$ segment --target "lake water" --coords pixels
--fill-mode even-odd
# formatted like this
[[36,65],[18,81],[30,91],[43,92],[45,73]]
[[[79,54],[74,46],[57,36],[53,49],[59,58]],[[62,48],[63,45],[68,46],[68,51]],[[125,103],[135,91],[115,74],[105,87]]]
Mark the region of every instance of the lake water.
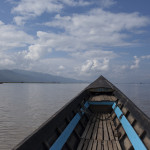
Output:
[[[7,150],[11,149],[18,143],[37,128],[52,115],[57,111],[75,96],[83,89],[89,84],[31,84],[17,84],[0,84],[0,150]],[[150,84],[115,84],[122,91],[141,109],[150,117]]]

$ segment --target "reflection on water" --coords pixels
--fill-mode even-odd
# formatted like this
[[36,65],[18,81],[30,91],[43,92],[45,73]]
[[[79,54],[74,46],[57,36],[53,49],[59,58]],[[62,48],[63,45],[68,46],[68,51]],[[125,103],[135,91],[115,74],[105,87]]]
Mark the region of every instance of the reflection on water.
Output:
[[0,150],[7,150],[13,148],[14,146],[28,135],[37,128],[52,115],[63,106],[72,98],[83,89],[88,85],[86,84],[1,84],[0,87],[0,142]]
[[[19,142],[32,132],[42,124],[46,120],[53,114],[63,106],[78,93],[89,84],[1,84],[0,87],[0,149],[4,150],[8,150],[12,148]],[[150,85],[137,85],[117,84],[116,86],[124,92],[129,98],[133,100],[135,104],[139,106],[149,117],[150,115],[150,99],[149,101],[150,93]]]

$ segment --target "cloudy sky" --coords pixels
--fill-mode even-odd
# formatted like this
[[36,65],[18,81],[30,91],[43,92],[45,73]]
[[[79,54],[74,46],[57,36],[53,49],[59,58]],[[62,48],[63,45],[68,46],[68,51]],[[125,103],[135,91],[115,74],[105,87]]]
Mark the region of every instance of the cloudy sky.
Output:
[[92,80],[102,74],[103,75],[112,81],[119,82],[128,82],[141,80],[150,81],[150,8],[149,10],[150,0],[70,0],[0,0],[0,69],[17,69],[30,70],[79,79],[88,80]]

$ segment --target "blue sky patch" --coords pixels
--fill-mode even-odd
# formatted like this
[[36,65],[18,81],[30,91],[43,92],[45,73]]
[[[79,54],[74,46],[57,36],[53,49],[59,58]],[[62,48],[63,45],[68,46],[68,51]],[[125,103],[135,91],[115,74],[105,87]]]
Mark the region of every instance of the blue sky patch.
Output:
[[103,75],[115,82],[150,82],[150,70],[148,66],[150,65],[150,0],[128,0],[124,1],[114,0],[64,0],[63,1],[57,0],[15,0],[17,1],[9,0],[6,1],[2,0],[0,4],[0,69],[22,69],[36,71],[85,80],[92,80],[102,74]]

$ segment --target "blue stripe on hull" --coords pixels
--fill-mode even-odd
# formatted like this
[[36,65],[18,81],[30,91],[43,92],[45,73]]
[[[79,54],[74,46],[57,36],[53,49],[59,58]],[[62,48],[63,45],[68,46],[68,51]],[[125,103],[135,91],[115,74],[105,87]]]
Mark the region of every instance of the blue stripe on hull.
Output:
[[88,103],[91,105],[113,105],[115,103],[111,101],[89,101]]
[[[89,101],[91,102],[86,102],[84,105],[85,109],[89,107],[89,105],[112,105],[112,107],[117,116],[121,123],[127,135],[133,146],[135,150],[147,150],[147,149],[135,131],[131,125],[123,114],[119,107],[118,106],[117,107],[115,102],[108,101],[104,102],[97,102]],[[49,150],[61,150],[64,145],[73,131],[76,126],[80,120],[82,116],[85,112],[84,113],[84,109],[80,108],[82,109],[80,109],[82,113],[81,114],[77,113],[64,130],[55,142],[51,147]]]
[[135,150],[147,150],[147,149],[137,134],[129,122],[123,114],[119,107],[115,105],[117,104],[115,102],[112,107],[114,110],[124,129],[127,135],[133,146]]
[[61,150],[63,146],[66,142],[69,137],[77,124],[79,121],[81,117],[78,113],[77,113],[74,118],[73,118],[69,124],[58,138],[55,142],[50,149],[51,150]]
[[[51,147],[49,150],[61,150],[64,145],[73,131],[76,126],[80,120],[81,118],[81,116],[78,112],[70,122],[68,125],[61,134],[55,142]],[[85,108],[88,108],[89,106],[88,102],[87,101],[84,105]],[[82,112],[82,116],[84,113],[85,112]]]

